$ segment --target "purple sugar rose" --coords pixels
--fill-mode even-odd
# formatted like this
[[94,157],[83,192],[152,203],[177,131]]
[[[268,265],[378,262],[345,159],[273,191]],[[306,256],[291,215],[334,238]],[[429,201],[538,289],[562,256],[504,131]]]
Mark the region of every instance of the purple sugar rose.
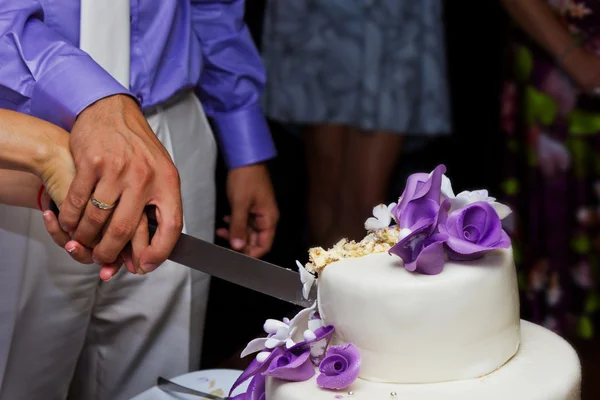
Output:
[[449,216],[441,215],[439,222],[439,231],[448,235],[448,239],[446,244],[450,258],[457,261],[473,260],[481,257],[491,250],[510,247],[511,243],[508,236],[502,227],[500,218],[497,213],[488,202],[481,201],[470,204],[463,208],[453,211]]
[[439,206],[441,199],[442,176],[446,170],[445,165],[440,165],[435,168],[431,174],[421,173],[417,173],[410,175],[407,181],[405,189],[399,200],[398,204],[392,209],[392,213],[396,221],[401,228],[411,228],[411,221],[406,218],[410,217],[404,213],[409,204],[421,200],[431,200]]
[[279,379],[289,381],[305,381],[311,378],[315,373],[314,368],[310,359],[310,349],[306,349],[303,351],[297,353],[289,350],[283,351],[278,355],[273,358],[268,367],[263,373],[264,376],[270,376]]
[[402,214],[402,218],[409,224],[411,232],[391,248],[388,253],[401,257],[405,267],[408,271],[431,275],[439,274],[443,269],[445,260],[444,243],[448,238],[448,234],[438,232],[438,220],[445,220],[451,204],[448,200],[444,201],[440,207],[433,199],[422,198],[407,205]]
[[339,390],[344,389],[351,385],[357,378],[360,370],[361,360],[359,349],[351,343],[344,346],[336,346],[330,347],[324,359],[320,364],[319,369],[321,373],[317,378],[317,385],[323,388]]

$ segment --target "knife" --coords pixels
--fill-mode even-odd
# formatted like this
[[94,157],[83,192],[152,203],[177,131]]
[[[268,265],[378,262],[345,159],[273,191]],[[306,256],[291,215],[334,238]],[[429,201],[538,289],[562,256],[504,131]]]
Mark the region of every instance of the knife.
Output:
[[[302,286],[298,272],[272,264],[182,233],[168,259],[172,261],[190,268],[213,276],[235,284],[305,308],[312,307],[317,297],[314,286],[306,300],[302,294]],[[151,239],[159,226],[155,217],[155,207],[147,207],[146,211],[150,234]],[[51,201],[50,208],[58,217],[59,210],[55,203]]]
[[186,387],[178,384],[162,377],[157,377],[157,384],[158,388],[164,391],[180,393],[202,397],[202,398],[212,400],[228,400],[231,398],[227,397],[225,398]]

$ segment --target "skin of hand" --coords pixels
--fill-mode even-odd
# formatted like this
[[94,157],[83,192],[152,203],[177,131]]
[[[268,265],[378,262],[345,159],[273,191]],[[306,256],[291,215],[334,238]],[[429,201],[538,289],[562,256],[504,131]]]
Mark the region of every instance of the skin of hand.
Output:
[[[94,246],[93,257],[97,264],[110,264],[118,260],[119,255],[124,249],[126,256],[126,265],[138,273],[150,272],[164,262],[172,250],[182,230],[183,222],[179,175],[167,151],[158,140],[135,101],[127,95],[114,95],[98,101],[80,113],[71,131],[70,146],[77,172],[61,209],[59,221],[63,231],[68,232],[73,240],[86,247]],[[155,236],[150,244],[144,207],[148,205],[156,205],[156,215],[159,226]],[[91,196],[104,203],[117,205],[112,210],[102,210],[90,203]]]
[[231,216],[225,216],[225,222],[230,226],[226,228],[219,228],[216,233],[220,237],[229,241],[232,248],[252,257],[259,258],[266,254],[271,248],[275,234],[279,213],[271,181],[266,166],[261,163],[234,169],[229,172],[227,180],[227,193],[231,208]]
[[563,65],[566,71],[569,75],[578,85],[583,91],[588,92],[600,88],[600,56],[594,54],[588,51],[583,48],[579,48],[567,56],[563,61]]
[[[48,210],[51,198],[60,208],[66,197],[69,187],[76,174],[74,162],[69,149],[69,144],[68,132],[57,129],[48,145],[48,149],[33,169],[42,181],[45,188],[41,198],[41,203],[44,210],[43,216],[46,229],[56,244],[66,250],[73,259],[83,264],[92,264],[92,250],[85,247],[70,238],[68,234],[62,230],[54,213]],[[123,262],[102,265],[100,272],[101,279],[108,280],[118,272]]]

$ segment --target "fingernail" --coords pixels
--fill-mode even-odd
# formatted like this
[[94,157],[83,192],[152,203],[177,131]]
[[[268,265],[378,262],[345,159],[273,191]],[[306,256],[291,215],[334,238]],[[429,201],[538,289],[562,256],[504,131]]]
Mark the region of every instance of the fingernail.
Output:
[[245,244],[245,242],[241,239],[232,239],[231,242],[231,246],[235,249],[239,250],[243,248]]
[[143,265],[143,269],[142,273],[148,273],[153,271],[159,266],[155,264],[148,263]]
[[68,253],[70,254],[74,254],[76,250],[76,246],[73,244],[67,244],[65,248]]
[[46,211],[43,213],[43,217],[46,221],[50,221],[51,219],[51,213],[50,211]]

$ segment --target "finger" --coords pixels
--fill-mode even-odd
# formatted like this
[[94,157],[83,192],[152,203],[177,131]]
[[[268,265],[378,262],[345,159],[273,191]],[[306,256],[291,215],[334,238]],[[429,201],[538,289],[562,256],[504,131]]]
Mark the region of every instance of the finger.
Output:
[[223,221],[227,224],[230,224],[231,222],[231,216],[228,215],[223,217]]
[[230,243],[232,248],[239,251],[243,250],[247,242],[247,233],[249,213],[249,208],[250,204],[243,199],[232,204],[232,211],[230,227],[229,226]]
[[228,229],[224,228],[220,228],[216,230],[216,235],[221,238],[228,241],[229,239],[229,233]]
[[[156,218],[158,225],[156,232],[149,246],[142,250],[139,255],[140,269],[145,272],[150,272],[154,270],[165,261],[172,251],[182,231],[183,225],[183,216],[181,198],[178,191],[174,191],[174,195],[168,201],[164,201],[156,205]],[[134,252],[134,262],[137,255]]]
[[94,258],[98,264],[109,264],[115,261],[117,257],[124,249],[133,236],[144,211],[144,204],[138,191],[134,189],[126,189],[120,199],[103,236],[98,244],[94,249]]
[[75,241],[69,241],[64,247],[71,257],[78,262],[84,264],[93,264],[92,254],[92,250],[83,246],[79,243]]
[[43,214],[45,227],[53,240],[58,246],[65,249],[75,261],[85,264],[91,264],[92,260],[91,251],[80,244],[71,240],[70,236],[60,228],[58,220],[53,212],[49,211],[45,211]]
[[123,265],[120,263],[114,263],[112,264],[108,264],[101,267],[99,274],[100,278],[104,281],[108,281],[117,274],[120,269]]
[[59,223],[63,231],[70,233],[74,232],[87,205],[94,187],[97,182],[97,178],[92,167],[87,168],[79,168],[77,173],[70,186],[67,196],[60,209]]
[[[103,209],[102,205],[113,206],[118,200],[120,193],[115,179],[107,178],[102,178],[96,187],[86,207],[83,215],[73,235],[73,239],[86,246],[91,247],[94,241],[100,234],[105,226],[113,211],[112,209]],[[115,261],[114,259],[108,260],[101,259],[99,261],[107,263]],[[95,206],[94,201],[102,203]]]
[[275,228],[267,230],[260,232],[258,232],[257,237],[257,242],[256,246],[252,247],[251,250],[250,256],[257,258],[263,257],[266,254],[271,250],[275,234]]
[[149,246],[150,241],[148,223],[148,217],[144,214],[141,219],[139,224],[132,239],[130,249],[131,247],[131,265],[133,269],[133,273],[140,274],[144,274],[152,271],[147,271],[141,263],[140,260],[141,255],[145,249]]
[[136,270],[133,262],[133,258],[131,244],[128,244],[122,253],[123,257],[124,264],[126,268],[130,273],[135,274],[136,274]]

